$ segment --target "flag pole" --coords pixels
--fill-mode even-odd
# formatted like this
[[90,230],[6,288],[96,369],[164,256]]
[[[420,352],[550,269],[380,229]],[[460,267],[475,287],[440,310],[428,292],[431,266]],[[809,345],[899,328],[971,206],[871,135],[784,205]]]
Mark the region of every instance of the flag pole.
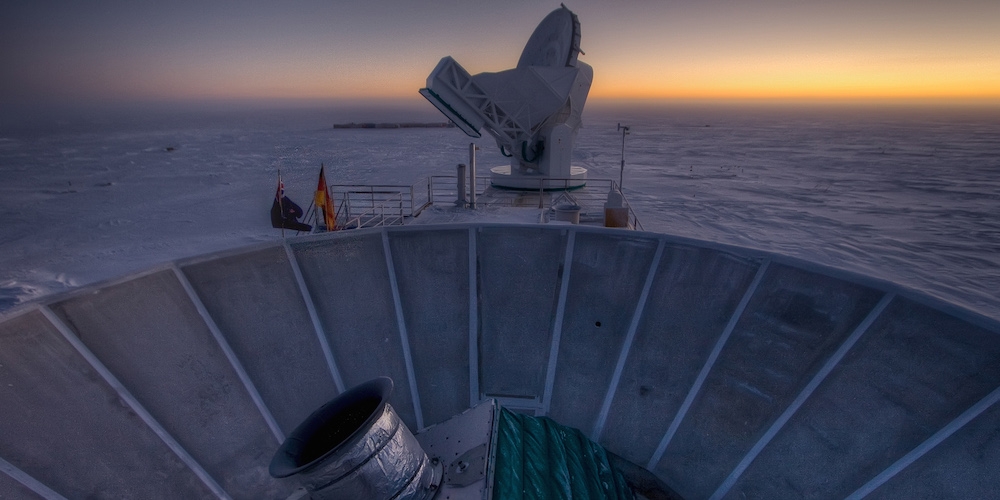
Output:
[[280,168],[278,168],[278,190],[276,194],[277,199],[279,208],[280,217],[282,221],[281,227],[281,231],[282,239],[285,240],[284,223],[284,213],[282,197],[282,190],[283,184],[282,184]]
[[[333,231],[333,228],[329,227],[326,211],[326,197],[327,193],[325,175],[325,164],[321,161],[321,171],[320,173],[318,190],[322,187],[323,195],[323,207],[317,207],[318,212],[322,215],[323,221],[323,225],[326,229],[326,232]],[[319,219],[317,216],[317,226],[319,223]]]
[[327,232],[337,230],[336,215],[333,209],[333,202],[325,176],[325,164],[321,162],[321,169],[317,186],[314,197],[314,202],[316,206],[316,224],[319,225],[321,221]]

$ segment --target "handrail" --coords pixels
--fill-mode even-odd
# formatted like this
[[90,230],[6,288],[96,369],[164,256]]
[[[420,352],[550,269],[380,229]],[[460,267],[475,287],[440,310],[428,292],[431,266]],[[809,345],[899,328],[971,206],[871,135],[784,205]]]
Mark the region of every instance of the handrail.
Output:
[[[458,199],[458,184],[456,175],[432,175],[409,185],[393,184],[330,184],[329,188],[335,200],[339,198],[338,221],[343,221],[342,227],[369,227],[385,225],[399,225],[417,216],[428,207],[438,202]],[[570,189],[570,185],[578,183],[579,179],[567,179],[548,178],[539,180],[539,191],[495,191],[499,196],[482,196],[491,185],[489,177],[477,177],[475,188],[478,200],[477,206],[513,206],[518,196],[537,197],[538,208],[552,210],[552,203],[558,200],[557,193],[571,193],[574,201],[582,207],[581,220],[603,221],[606,193],[621,189],[617,182],[611,179],[586,179],[586,187],[579,189]],[[643,230],[642,225],[630,203],[623,197],[624,205],[628,210],[628,228]],[[561,183],[564,187],[554,189],[550,187]]]
[[[569,185],[578,183],[579,179],[563,178],[547,178],[539,180],[539,187],[550,186],[561,182],[564,187],[554,189],[550,187],[541,190],[543,195],[551,195],[555,193],[570,192],[578,200],[585,211],[596,212],[592,217],[596,219],[603,219],[603,207],[606,200],[606,193],[613,189],[620,191],[620,187],[617,182],[611,179],[593,178],[586,180],[586,187],[579,189],[570,189]],[[441,199],[452,200],[457,199],[457,177],[453,175],[436,175],[429,178],[434,199]],[[489,177],[477,177],[476,182],[477,196],[481,196],[476,205],[489,206],[513,206],[514,194],[533,195],[539,192],[530,190],[502,191],[512,194],[512,197],[496,199],[482,198],[482,195],[491,184]],[[624,198],[624,204],[628,211],[628,228],[643,230],[642,225],[630,203]],[[551,211],[551,203],[546,208],[543,196],[541,209],[547,208]]]
[[392,199],[398,200],[398,204],[393,208],[387,203],[379,203],[356,215],[347,214],[342,224],[338,222],[338,226],[347,229],[354,229],[394,225],[403,225],[405,220],[404,203],[402,196],[397,196]]

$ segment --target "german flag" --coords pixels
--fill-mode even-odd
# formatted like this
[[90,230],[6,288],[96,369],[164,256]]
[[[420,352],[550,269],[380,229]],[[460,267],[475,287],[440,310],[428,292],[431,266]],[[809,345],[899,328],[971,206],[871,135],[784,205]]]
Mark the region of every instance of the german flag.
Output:
[[[321,210],[324,223],[328,231],[336,230],[336,219],[333,207],[333,201],[330,195],[325,177],[325,166],[321,163],[321,169],[317,188],[315,194],[314,203],[318,210]],[[320,220],[318,216],[316,220]]]

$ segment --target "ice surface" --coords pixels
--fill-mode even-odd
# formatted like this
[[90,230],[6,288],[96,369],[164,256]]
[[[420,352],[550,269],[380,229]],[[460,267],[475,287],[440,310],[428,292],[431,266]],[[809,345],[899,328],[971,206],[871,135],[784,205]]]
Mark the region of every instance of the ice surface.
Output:
[[[626,147],[625,192],[647,230],[764,249],[883,278],[951,301],[1000,319],[1000,172],[1000,110],[786,109],[704,107],[591,109],[585,116],[573,164],[589,168],[591,177],[618,179],[621,148],[618,121],[632,126]],[[467,161],[468,139],[455,129],[332,130],[334,122],[365,119],[304,110],[78,118],[0,130],[0,311],[36,297],[143,269],[163,261],[282,237],[269,225],[268,212],[280,167],[288,196],[306,207],[323,161],[330,183],[410,183],[428,175],[453,175],[457,164]],[[489,140],[480,140],[479,169],[508,163]]]

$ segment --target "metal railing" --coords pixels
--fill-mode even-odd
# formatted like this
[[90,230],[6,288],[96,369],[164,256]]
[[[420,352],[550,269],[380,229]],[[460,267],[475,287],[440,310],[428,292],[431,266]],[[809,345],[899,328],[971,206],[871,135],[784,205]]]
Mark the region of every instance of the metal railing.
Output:
[[418,216],[430,203],[429,181],[425,179],[423,183],[419,182],[412,185],[343,185],[337,184],[328,186],[337,208],[337,224],[339,228],[355,228],[405,224],[406,220]]
[[404,206],[404,202],[402,196],[397,196],[383,200],[379,203],[367,209],[355,214],[345,211],[344,216],[337,215],[338,223],[338,229],[352,229],[390,225],[401,225],[405,223]]
[[[488,177],[476,177],[477,206],[529,207],[549,210],[550,214],[555,206],[565,203],[579,205],[581,209],[581,223],[604,224],[604,207],[608,194],[612,190],[620,190],[618,183],[610,179],[587,179],[585,186],[577,188],[552,188],[561,184],[569,186],[573,183],[579,183],[579,179],[562,179],[548,178],[539,180],[539,190],[510,190],[492,187]],[[440,175],[430,177],[431,202],[435,203],[452,202],[458,199],[457,176]],[[628,212],[628,227],[632,229],[643,230],[641,223],[627,199],[623,199],[624,205]]]
[[[329,185],[330,191],[337,208],[337,223],[339,228],[357,228],[404,224],[433,204],[452,204],[458,199],[458,185],[456,176],[441,175],[424,178],[411,185]],[[604,204],[610,191],[620,189],[616,181],[608,179],[587,179],[584,187],[572,189],[553,189],[553,185],[579,183],[579,179],[545,179],[539,183],[540,190],[509,190],[492,188],[488,177],[477,177],[476,182],[477,206],[528,207],[548,210],[551,215],[556,205],[569,204],[580,206],[580,219],[581,223],[604,224]],[[623,201],[628,213],[628,228],[642,230],[642,226],[627,199]]]
[[[440,175],[438,176],[432,176],[426,179],[429,184],[429,190],[431,194],[431,201],[434,203],[444,203],[453,202],[458,199],[457,175]],[[490,181],[488,177],[476,177],[476,190],[477,196],[483,194],[490,185]],[[468,191],[466,199],[470,198]],[[478,205],[481,200],[477,200]]]

